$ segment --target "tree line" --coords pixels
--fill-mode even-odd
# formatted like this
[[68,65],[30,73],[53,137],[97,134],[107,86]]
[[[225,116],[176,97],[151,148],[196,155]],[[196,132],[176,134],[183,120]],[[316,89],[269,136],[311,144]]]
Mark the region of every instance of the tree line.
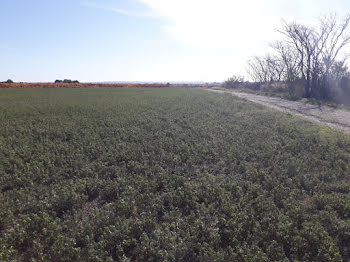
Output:
[[[281,36],[279,40],[269,44],[273,52],[260,56],[256,56],[248,61],[248,73],[255,83],[268,83],[266,84],[278,83],[293,95],[297,95],[301,97],[321,99],[322,100],[332,100],[346,95],[350,97],[350,73],[346,64],[349,54],[346,54],[346,48],[350,42],[350,34],[349,30],[350,14],[341,19],[335,14],[329,14],[319,17],[315,25],[309,25],[297,22],[290,22],[282,21],[282,25],[278,30]],[[231,84],[238,83],[240,79],[236,77],[230,79]]]

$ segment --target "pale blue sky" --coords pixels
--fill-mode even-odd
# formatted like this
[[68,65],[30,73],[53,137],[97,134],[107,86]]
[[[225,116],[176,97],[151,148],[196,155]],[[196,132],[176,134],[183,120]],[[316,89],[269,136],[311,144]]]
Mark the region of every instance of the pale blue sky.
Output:
[[221,81],[233,74],[244,74],[246,62],[251,56],[264,53],[268,48],[268,43],[278,37],[274,31],[279,25],[281,18],[291,20],[310,21],[321,13],[334,11],[342,15],[350,11],[350,0],[264,0],[244,0],[240,1],[230,0],[0,0],[0,81],[10,78],[16,81],[52,81],[65,78],[77,79],[81,81]]

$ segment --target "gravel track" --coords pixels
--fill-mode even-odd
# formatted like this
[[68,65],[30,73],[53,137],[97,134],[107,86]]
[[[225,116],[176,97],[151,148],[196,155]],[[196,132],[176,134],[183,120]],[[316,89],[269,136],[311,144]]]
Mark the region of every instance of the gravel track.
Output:
[[263,96],[249,93],[245,93],[237,91],[229,91],[206,89],[206,90],[217,93],[222,93],[229,94],[272,108],[298,116],[313,122],[328,126],[335,129],[350,133],[350,111],[341,109],[334,108],[327,106],[322,105],[322,106],[305,103],[294,101],[292,101],[274,97]]

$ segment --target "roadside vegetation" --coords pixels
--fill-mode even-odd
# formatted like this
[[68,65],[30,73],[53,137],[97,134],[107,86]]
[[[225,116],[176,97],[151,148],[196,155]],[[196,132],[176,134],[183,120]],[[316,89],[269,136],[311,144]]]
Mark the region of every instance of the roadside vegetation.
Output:
[[0,261],[350,261],[350,136],[346,134],[318,126],[294,117],[230,96],[189,89],[54,89],[0,90]]
[[347,52],[350,42],[350,31],[349,33],[350,14],[340,20],[336,14],[327,14],[329,15],[320,16],[314,25],[283,21],[283,23],[278,30],[281,36],[279,40],[270,44],[271,48],[271,52],[262,56],[256,56],[248,61],[248,73],[250,77],[254,82],[245,82],[239,77],[235,76],[229,79],[224,83],[224,87],[229,88],[241,88],[270,93],[277,93],[282,94],[286,97],[294,100],[302,98],[346,104],[350,104],[350,72],[347,65],[347,61],[350,55]]

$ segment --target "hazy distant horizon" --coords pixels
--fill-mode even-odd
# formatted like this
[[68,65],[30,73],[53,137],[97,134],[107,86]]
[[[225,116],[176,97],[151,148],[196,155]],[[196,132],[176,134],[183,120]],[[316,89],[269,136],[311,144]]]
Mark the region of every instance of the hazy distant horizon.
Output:
[[[70,79],[73,80],[77,80],[80,82],[78,83],[95,84],[117,84],[121,83],[146,84],[167,84],[165,83],[174,84],[207,84],[222,83],[218,81],[207,82],[203,81],[88,81],[90,82],[84,81],[80,81],[77,79]],[[22,83],[54,83],[55,81],[56,80],[52,81],[15,81],[13,82]],[[4,82],[5,81],[0,81],[0,82]],[[62,80],[64,79],[60,79],[58,80]]]

